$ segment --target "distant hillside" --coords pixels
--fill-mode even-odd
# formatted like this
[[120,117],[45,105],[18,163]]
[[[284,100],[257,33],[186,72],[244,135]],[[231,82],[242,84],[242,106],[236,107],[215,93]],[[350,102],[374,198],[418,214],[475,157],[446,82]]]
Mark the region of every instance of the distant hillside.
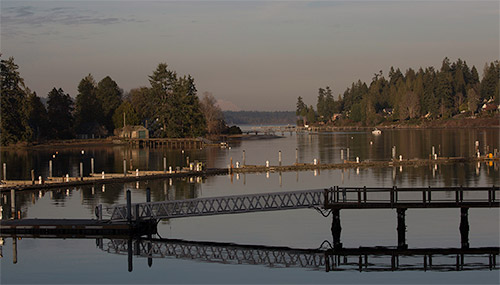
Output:
[[223,111],[226,123],[230,125],[277,125],[296,124],[297,117],[294,111],[277,111],[273,112],[255,111]]

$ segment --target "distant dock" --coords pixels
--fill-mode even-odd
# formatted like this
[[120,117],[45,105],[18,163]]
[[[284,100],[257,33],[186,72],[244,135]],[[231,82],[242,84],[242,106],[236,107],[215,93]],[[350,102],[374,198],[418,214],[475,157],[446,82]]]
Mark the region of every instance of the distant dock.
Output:
[[15,190],[35,190],[66,187],[112,183],[120,183],[159,179],[191,177],[200,177],[220,175],[251,173],[278,172],[292,172],[318,170],[337,169],[369,168],[382,167],[423,166],[429,165],[432,166],[436,165],[478,162],[491,163],[500,161],[498,157],[472,157],[468,158],[460,157],[441,157],[436,159],[395,159],[388,161],[353,161],[345,160],[341,163],[325,164],[318,161],[311,163],[297,163],[290,165],[259,165],[231,164],[226,168],[215,168],[198,170],[194,167],[180,169],[178,167],[174,170],[165,168],[163,171],[145,171],[141,170],[131,171],[127,170],[122,173],[94,173],[89,176],[73,177],[68,176],[41,178],[35,180],[34,175],[32,180],[3,180],[0,186],[0,192]]

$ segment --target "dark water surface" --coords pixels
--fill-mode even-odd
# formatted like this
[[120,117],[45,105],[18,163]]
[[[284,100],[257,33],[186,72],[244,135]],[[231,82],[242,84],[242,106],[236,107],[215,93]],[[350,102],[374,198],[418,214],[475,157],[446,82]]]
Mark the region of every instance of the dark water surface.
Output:
[[[223,262],[215,255],[211,260],[195,254],[190,259],[183,254],[154,258],[150,268],[146,257],[133,256],[133,272],[128,271],[128,255],[121,251],[107,251],[113,241],[106,239],[42,239],[25,238],[14,241],[11,237],[3,239],[1,265],[1,283],[256,283],[403,283],[411,284],[436,283],[470,284],[500,282],[499,270],[478,269],[464,271],[402,270],[406,264],[416,264],[418,268],[423,268],[423,259],[412,261],[403,258],[399,261],[401,270],[360,272],[346,265],[359,259],[350,257],[342,267],[345,271],[325,272],[324,268],[270,266],[264,262],[259,264]],[[124,202],[125,191],[130,188],[134,202],[145,201],[145,187],[151,187],[153,201],[325,188],[335,186],[458,186],[484,186],[499,185],[498,164],[472,163],[418,167],[359,169],[252,174],[208,177],[203,179],[155,180],[95,187],[90,186],[44,191],[28,191],[17,194],[16,202],[23,218],[94,218],[94,206],[100,204],[107,206]],[[210,148],[201,150],[167,151],[160,149],[125,149],[121,147],[97,147],[85,149],[88,160],[94,156],[97,171],[121,172],[123,158],[132,159],[133,167],[141,169],[162,169],[162,156],[167,156],[169,165],[178,166],[189,156],[191,161],[200,159],[212,167],[226,167],[231,157],[236,161],[242,161],[242,150],[246,150],[246,164],[278,164],[278,150],[283,151],[283,164],[294,164],[296,147],[300,162],[311,162],[315,158],[325,162],[340,162],[340,150],[349,147],[351,159],[357,156],[362,160],[382,160],[390,158],[392,145],[396,145],[397,153],[409,158],[427,158],[433,145],[440,156],[473,156],[475,140],[480,140],[480,151],[499,149],[499,129],[475,129],[471,130],[403,130],[385,131],[378,138],[367,132],[288,135],[280,139],[243,141],[231,144],[231,149]],[[325,218],[313,209],[172,219],[158,223],[158,231],[161,238],[309,249],[317,249],[326,240],[331,242],[331,217]],[[457,209],[409,209],[406,213],[407,241],[409,248],[460,248],[459,224],[461,212]],[[341,210],[342,244],[348,248],[383,246],[392,247],[397,245],[396,210]],[[42,176],[48,172],[48,160],[55,151],[59,151],[58,164],[60,172],[77,173],[80,159],[79,148],[56,149],[47,148],[30,151],[1,151],[2,160],[8,164],[8,179],[28,178],[27,172],[34,167]],[[471,247],[499,247],[499,209],[469,209],[470,232],[469,239]],[[1,196],[2,219],[10,218],[10,193]],[[465,256],[465,263],[475,264],[488,263],[488,256]],[[454,264],[456,257],[434,256],[434,264]],[[390,258],[370,256],[369,261],[391,263]],[[17,263],[14,264],[14,248],[17,249]],[[196,246],[190,246],[191,253],[196,253]]]

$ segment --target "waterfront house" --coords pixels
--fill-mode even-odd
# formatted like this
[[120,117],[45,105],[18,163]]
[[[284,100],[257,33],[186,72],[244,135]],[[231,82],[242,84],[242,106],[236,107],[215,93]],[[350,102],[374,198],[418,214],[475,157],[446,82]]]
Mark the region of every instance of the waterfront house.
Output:
[[140,126],[126,126],[118,130],[118,135],[120,138],[143,139],[148,139],[149,137],[149,131],[145,127],[138,125]]

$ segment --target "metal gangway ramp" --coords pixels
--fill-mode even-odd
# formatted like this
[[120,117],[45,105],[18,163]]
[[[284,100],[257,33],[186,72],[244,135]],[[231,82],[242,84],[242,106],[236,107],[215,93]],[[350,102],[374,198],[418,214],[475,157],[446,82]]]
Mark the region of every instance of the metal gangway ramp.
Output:
[[134,220],[159,219],[166,219],[186,217],[203,216],[225,214],[232,214],[256,212],[295,209],[312,208],[323,206],[325,201],[325,191],[321,189],[314,190],[283,192],[241,195],[205,198],[201,198],[155,202],[138,203],[130,205],[130,214],[129,216],[127,204],[123,204],[109,207],[106,210],[109,215],[111,220],[117,221],[130,219]]

